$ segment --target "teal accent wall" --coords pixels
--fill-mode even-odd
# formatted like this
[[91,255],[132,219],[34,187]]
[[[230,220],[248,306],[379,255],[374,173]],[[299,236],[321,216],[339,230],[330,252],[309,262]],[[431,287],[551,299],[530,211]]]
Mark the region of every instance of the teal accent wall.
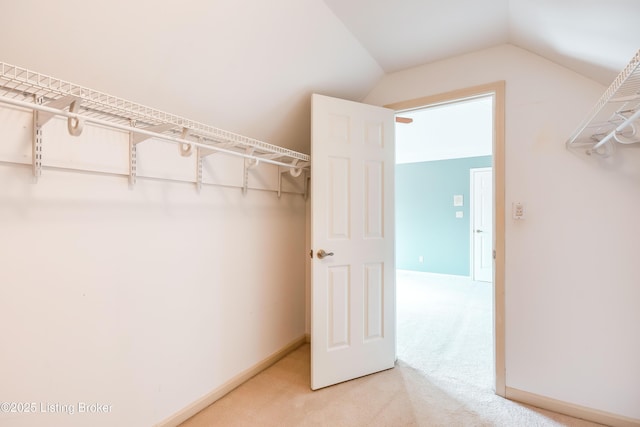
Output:
[[[396,266],[400,269],[464,276],[470,276],[470,168],[492,167],[492,156],[476,157],[396,165]],[[453,195],[463,195],[464,205],[457,207],[453,204]],[[463,211],[463,219],[456,218],[455,211]],[[419,263],[419,255],[424,257],[423,263]]]

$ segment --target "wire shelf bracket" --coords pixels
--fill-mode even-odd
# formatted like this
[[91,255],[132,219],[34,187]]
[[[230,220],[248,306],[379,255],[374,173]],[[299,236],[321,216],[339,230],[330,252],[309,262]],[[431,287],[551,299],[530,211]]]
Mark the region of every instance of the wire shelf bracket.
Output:
[[586,148],[586,154],[607,157],[611,155],[615,149],[614,141],[623,144],[631,144],[640,143],[640,49],[607,89],[582,123],[566,143],[567,148]]
[[[33,129],[32,136],[33,134],[32,149],[32,164],[33,182],[37,183],[41,175],[42,167],[43,143],[43,138],[42,125],[40,125],[40,112],[37,110],[33,110]],[[34,103],[40,106],[43,102],[43,98],[39,97],[34,97]]]
[[[297,168],[293,167],[294,168],[286,168],[278,167],[278,191],[277,193],[279,198],[281,197],[282,189],[282,175],[288,173],[294,177],[298,177],[302,174],[304,170],[303,166]],[[297,160],[292,161],[294,167],[297,165]],[[307,164],[303,165],[307,167]],[[306,200],[306,193],[305,198]]]
[[54,116],[66,117],[68,132],[75,137],[82,133],[85,123],[91,123],[129,132],[129,185],[132,189],[136,183],[137,163],[137,145],[152,138],[178,145],[178,151],[181,156],[188,157],[197,152],[196,186],[199,192],[202,186],[202,161],[208,155],[219,153],[244,158],[242,192],[247,193],[249,170],[261,163],[272,164],[298,175],[300,170],[310,167],[310,155],[301,153],[164,112],[10,64],[0,62],[0,103],[33,110],[33,146],[32,161],[34,181],[37,182],[41,175],[43,155],[43,126]]

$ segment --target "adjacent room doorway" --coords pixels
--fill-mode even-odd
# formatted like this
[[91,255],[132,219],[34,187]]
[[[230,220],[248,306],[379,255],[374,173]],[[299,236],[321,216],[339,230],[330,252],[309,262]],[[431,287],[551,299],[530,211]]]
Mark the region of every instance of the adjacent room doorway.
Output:
[[[489,96],[493,97],[493,197],[494,214],[493,225],[493,303],[495,390],[500,396],[505,396],[504,342],[504,81],[454,92],[408,101],[380,108],[352,102],[316,96],[312,108],[312,193],[310,214],[311,272],[310,284],[311,296],[311,351],[312,389],[318,388],[392,367],[395,351],[396,314],[394,270],[384,267],[394,265],[394,174],[393,155],[388,156],[387,149],[393,146],[393,113],[470,98]],[[340,247],[339,242],[354,243],[365,249],[370,247],[362,242],[372,240],[381,241],[382,258],[368,251],[355,251]],[[364,190],[356,192],[365,196],[350,203],[350,193],[352,178],[357,179],[364,177]],[[351,158],[352,151],[341,149],[353,143],[358,146],[369,147],[361,153],[374,156],[370,158]],[[327,140],[339,142],[334,153],[317,153],[314,148],[326,145]],[[375,358],[364,357],[368,345],[381,350]],[[353,264],[342,257],[350,254],[362,255]],[[319,198],[323,187],[331,189],[328,199]],[[358,360],[373,361],[364,367]],[[463,211],[462,218],[468,219],[470,214]],[[365,211],[355,210],[364,205]],[[352,216],[363,220],[351,221]],[[451,131],[462,129],[456,125]]]
[[[440,157],[441,162],[432,163],[433,168],[443,170],[444,175],[435,175],[438,185],[435,191],[443,204],[435,208],[445,219],[438,229],[447,233],[435,237],[437,249],[428,258],[419,251],[429,252],[429,248],[418,248],[414,241],[409,249],[402,247],[400,241],[403,231],[401,208],[397,206],[397,233],[398,297],[401,304],[403,281],[412,282],[408,287],[423,292],[419,287],[415,287],[416,280],[438,281],[428,297],[449,299],[449,294],[439,293],[441,290],[459,292],[473,282],[486,282],[491,313],[486,328],[491,330],[489,345],[492,375],[491,382],[497,394],[504,395],[504,326],[502,321],[504,308],[504,283],[503,279],[504,249],[504,83],[497,83],[386,106],[396,111],[396,147],[408,144],[403,139],[412,125],[420,126],[421,113],[437,109],[436,120],[454,137],[455,144],[447,143],[426,147],[425,141],[416,140],[409,142],[405,153],[397,151],[397,163],[420,162],[420,151],[426,148]],[[475,117],[456,115],[454,105],[465,105],[471,112],[475,101],[480,105],[489,103],[491,115],[484,123],[478,124]],[[488,148],[478,150],[474,136],[479,128],[488,128],[490,132]],[[456,180],[455,169],[465,167],[467,194],[464,189],[453,190],[450,183]],[[440,259],[446,251],[459,254],[460,262]],[[490,159],[487,164],[477,164],[480,158],[488,155]],[[447,109],[452,110],[451,117],[446,118],[440,114]],[[435,273],[420,277],[421,271],[428,272],[430,268]],[[456,234],[466,226],[465,237]],[[445,139],[430,132],[431,139]],[[417,274],[408,274],[403,269],[414,270]],[[414,200],[418,201],[422,195],[415,193]],[[398,187],[397,198],[403,197]],[[403,169],[398,164],[396,174]],[[440,286],[448,281],[450,286]],[[412,177],[419,176],[412,170]],[[427,213],[421,220],[426,221]]]

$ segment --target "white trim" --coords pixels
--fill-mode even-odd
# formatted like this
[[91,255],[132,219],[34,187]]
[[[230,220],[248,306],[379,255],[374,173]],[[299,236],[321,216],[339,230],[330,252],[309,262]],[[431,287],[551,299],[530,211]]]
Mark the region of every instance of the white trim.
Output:
[[306,336],[301,336],[255,365],[247,369],[186,407],[172,415],[163,421],[154,425],[157,427],[175,427],[197,414],[241,385],[245,382],[277,362],[302,345],[306,342]]
[[504,398],[506,385],[505,304],[505,225],[506,221],[505,212],[505,119],[506,85],[504,80],[491,83],[477,86],[386,105],[384,106],[399,112],[481,96],[493,95],[494,99],[493,108],[493,123],[494,127],[492,157],[494,196],[494,268],[493,277],[494,305],[493,309],[494,327],[495,393]]
[[566,402],[535,394],[509,387],[506,387],[506,398],[540,408],[582,419],[615,427],[640,427],[640,419],[631,418]]

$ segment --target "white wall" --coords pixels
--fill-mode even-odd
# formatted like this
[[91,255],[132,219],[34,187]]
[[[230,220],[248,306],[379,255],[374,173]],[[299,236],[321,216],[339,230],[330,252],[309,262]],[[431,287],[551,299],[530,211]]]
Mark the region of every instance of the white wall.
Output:
[[[565,142],[603,92],[605,87],[533,54],[509,45],[494,48],[391,74],[382,79],[363,102],[382,105],[500,80],[506,80],[506,198],[507,210],[506,235],[506,382],[508,387],[623,416],[640,419],[640,271],[637,242],[640,235],[640,147],[619,148],[615,156],[604,161],[565,148]],[[526,202],[527,218],[519,222],[510,219],[510,206],[513,201]]]
[[308,100],[313,91],[358,100],[384,75],[382,69],[322,0],[166,0],[112,0],[106,1],[58,0],[52,2],[37,0],[1,1],[3,21],[0,30],[0,60],[208,124],[302,152],[309,152],[310,104]]
[[[274,191],[250,190],[244,197],[238,187],[204,186],[199,195],[193,183],[140,179],[133,191],[128,189],[126,176],[82,173],[45,169],[39,183],[32,184],[30,167],[15,164],[30,162],[31,114],[14,109],[0,108],[0,337],[0,396],[2,401],[33,402],[47,404],[73,405],[77,412],[79,402],[112,404],[110,414],[22,414],[0,413],[0,424],[16,426],[146,426],[160,422],[300,337],[305,333],[305,238],[305,200],[300,194],[283,194],[280,200]],[[67,135],[64,121],[55,119],[45,126],[44,164],[123,173],[127,170],[127,134],[89,126],[78,139]],[[180,158],[177,146],[148,140],[139,146],[138,159],[142,174],[191,180],[195,178],[195,160]],[[204,181],[240,185],[242,180],[241,161],[215,154],[206,160]],[[263,164],[251,172],[250,187],[276,189],[277,168]],[[301,179],[285,178],[285,190],[301,191]]]

